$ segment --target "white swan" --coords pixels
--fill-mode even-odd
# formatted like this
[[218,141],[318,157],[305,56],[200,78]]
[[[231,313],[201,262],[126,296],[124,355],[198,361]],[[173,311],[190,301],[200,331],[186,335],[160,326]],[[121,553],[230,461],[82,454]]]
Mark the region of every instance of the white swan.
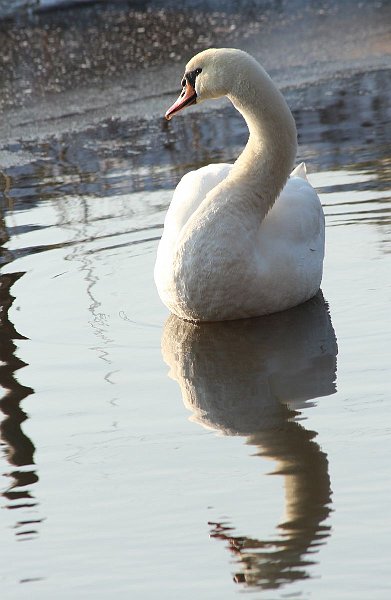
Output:
[[256,316],[280,311],[304,302],[316,294],[320,286],[324,253],[324,216],[318,196],[307,180],[304,162],[289,175],[295,160],[297,145],[294,119],[283,97],[262,67],[248,53],[235,49],[209,49],[194,56],[187,65],[182,84],[182,93],[166,114],[167,120],[187,106],[209,99],[227,96],[246,121],[249,129],[249,137],[246,147],[234,164],[212,164],[186,174],[177,186],[165,220],[164,231],[158,249],[155,270],[155,280],[161,300],[176,316],[195,321],[220,321]]

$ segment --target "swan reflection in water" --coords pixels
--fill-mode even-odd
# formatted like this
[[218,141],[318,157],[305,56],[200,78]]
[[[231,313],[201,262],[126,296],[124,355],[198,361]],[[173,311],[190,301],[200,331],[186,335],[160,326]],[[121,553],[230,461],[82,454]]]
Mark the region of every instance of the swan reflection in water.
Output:
[[224,434],[246,436],[248,444],[256,447],[256,454],[274,460],[277,465],[275,472],[284,477],[285,499],[285,516],[278,525],[275,539],[262,540],[252,537],[235,535],[234,527],[226,522],[209,523],[212,537],[224,540],[237,559],[235,581],[259,588],[272,589],[284,584],[309,577],[308,566],[314,562],[313,554],[329,535],[330,526],[323,524],[330,511],[331,494],[327,457],[314,440],[317,432],[307,430],[293,419],[299,410],[309,405],[311,399],[335,393],[337,342],[323,294],[319,293],[315,298],[288,311],[258,318],[237,321],[197,324],[184,321],[172,315],[165,324],[162,342],[163,358],[170,368],[170,376],[179,383],[185,405],[194,413],[190,420]]

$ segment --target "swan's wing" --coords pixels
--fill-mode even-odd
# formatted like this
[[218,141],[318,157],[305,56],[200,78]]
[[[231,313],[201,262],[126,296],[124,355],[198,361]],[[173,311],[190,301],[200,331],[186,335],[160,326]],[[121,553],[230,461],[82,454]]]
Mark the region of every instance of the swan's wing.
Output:
[[217,185],[227,177],[233,165],[226,164],[212,164],[186,174],[180,181],[175,191],[166,215],[163,234],[158,247],[155,269],[155,280],[161,295],[166,293],[165,290],[169,290],[172,284],[171,277],[173,262],[173,256],[178,238],[183,228],[191,216],[198,208],[208,193]]
[[307,181],[308,181],[307,177],[307,173],[306,166],[304,162],[301,162],[292,172],[290,176],[291,178],[294,177],[299,177]]
[[270,211],[262,223],[258,240],[258,248],[259,266],[263,272],[270,272],[272,280],[278,272],[280,278],[294,282],[300,281],[309,282],[316,280],[321,276],[324,253],[324,216],[319,197],[308,181],[300,176],[292,175]]
[[314,245],[322,238],[324,229],[324,213],[318,195],[305,176],[305,172],[301,171],[300,175],[292,174],[284,188],[264,221],[265,225],[273,237],[293,245],[295,244],[307,246],[311,249],[315,249]]
[[164,236],[169,238],[173,241],[176,240],[180,232],[190,217],[197,209],[208,193],[217,185],[226,178],[233,165],[222,163],[217,164],[211,164],[185,174],[180,181],[175,191],[165,219],[164,228]]

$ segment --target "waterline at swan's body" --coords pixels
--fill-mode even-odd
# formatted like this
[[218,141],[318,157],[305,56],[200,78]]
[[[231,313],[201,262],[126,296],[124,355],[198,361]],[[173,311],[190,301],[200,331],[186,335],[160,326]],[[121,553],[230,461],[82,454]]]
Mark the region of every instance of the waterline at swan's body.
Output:
[[260,65],[246,53],[236,50],[207,50],[193,58],[187,67],[182,95],[168,112],[168,117],[190,103],[226,94],[246,120],[250,132],[249,141],[234,165],[220,164],[203,167],[184,176],[177,187],[166,217],[163,235],[159,245],[155,269],[155,280],[161,298],[171,311],[182,318],[203,321],[235,319],[277,312],[301,303],[314,296],[320,287],[324,250],[324,217],[318,196],[306,179],[304,164],[300,165],[290,176],[296,153],[296,131],[293,118],[282,96]]

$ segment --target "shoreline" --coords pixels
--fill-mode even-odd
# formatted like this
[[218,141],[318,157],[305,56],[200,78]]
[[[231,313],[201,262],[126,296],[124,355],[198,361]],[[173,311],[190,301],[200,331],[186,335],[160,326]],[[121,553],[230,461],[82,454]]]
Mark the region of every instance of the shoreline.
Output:
[[[178,93],[178,89],[166,89],[159,94],[138,98],[128,98],[127,88],[123,83],[114,82],[112,89],[116,99],[114,103],[108,101],[92,102],[106,91],[101,88],[86,87],[76,91],[63,94],[55,94],[33,107],[6,110],[0,125],[0,166],[5,166],[2,160],[2,154],[6,148],[22,141],[41,141],[48,138],[98,127],[100,123],[114,120],[134,122],[154,120],[163,122],[165,108]],[[321,78],[307,72],[302,81],[290,82],[283,77],[273,76],[274,80],[284,95],[292,111],[299,110],[317,110],[327,103],[337,90],[343,85],[347,92],[358,77],[371,73],[391,72],[391,67],[379,60],[379,64],[350,66],[345,69],[331,72]],[[192,113],[212,113],[230,105],[228,100],[222,99],[192,107]]]
[[[203,1],[188,0],[175,14],[176,22],[171,21],[172,11],[159,8],[159,1],[147,2],[146,10],[141,10],[137,1],[132,9],[124,9],[121,3],[108,9],[95,4],[76,10],[66,9],[75,20],[63,24],[63,11],[50,11],[20,24],[0,22],[0,40],[7,40],[0,69],[3,85],[0,91],[0,104],[3,108],[0,124],[0,169],[10,163],[10,152],[18,163],[18,142],[44,139],[98,127],[100,123],[115,120],[132,122],[163,119],[165,108],[178,94],[183,68],[189,58],[203,47],[229,45],[239,47],[251,53],[264,66],[283,93],[292,109],[318,109],[329,102],[335,88],[340,88],[342,79],[347,90],[357,75],[391,69],[391,4],[383,2],[370,2],[322,0],[316,8],[300,0],[294,3],[306,7],[299,13],[292,9],[292,3],[283,2],[280,10],[269,8],[258,14],[255,24],[252,9],[235,14],[232,2],[226,12],[207,12]],[[226,105],[224,100],[193,107],[193,112],[210,113]],[[263,7],[267,5],[263,0],[255,0],[254,6]],[[190,6],[200,5],[197,11]]]

